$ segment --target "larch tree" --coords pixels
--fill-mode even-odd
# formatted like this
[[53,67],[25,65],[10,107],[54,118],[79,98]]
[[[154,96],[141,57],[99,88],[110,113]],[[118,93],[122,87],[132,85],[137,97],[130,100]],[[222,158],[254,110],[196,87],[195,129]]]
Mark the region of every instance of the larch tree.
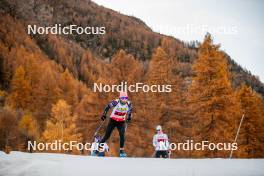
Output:
[[[154,91],[158,91],[156,92],[152,92],[151,90],[149,91],[150,99],[153,99],[156,103],[157,101],[160,106],[166,107],[166,103],[169,97],[168,98],[168,93],[164,93],[166,91],[163,85],[170,85],[172,81],[172,64],[173,66],[172,60],[167,54],[161,47],[158,47],[152,56],[151,60],[149,64],[149,68],[147,74],[147,78],[146,82],[150,85],[161,85]],[[164,92],[160,92],[163,91],[165,91]]]
[[39,108],[41,103],[41,99],[40,99],[42,91],[41,92],[42,87],[40,87],[41,83],[40,82],[40,78],[42,73],[41,62],[36,58],[40,58],[43,56],[33,53],[35,54],[27,53],[28,54],[24,56],[24,66],[26,73],[27,79],[31,89],[30,93],[32,98],[31,97],[30,106],[28,109],[32,112],[36,112]]
[[238,151],[233,153],[238,157],[249,158],[263,157],[264,150],[263,147],[264,143],[263,139],[264,133],[264,129],[263,127],[264,123],[263,114],[264,116],[263,105],[263,100],[261,96],[259,95],[251,88],[245,85],[243,85],[238,89],[237,94],[239,100],[241,105],[242,113],[244,114],[244,118],[239,135],[238,140]]
[[77,104],[78,100],[77,94],[78,96],[77,89],[78,87],[77,82],[70,73],[68,69],[66,69],[61,76],[60,84],[60,88],[62,92],[61,93],[64,98],[71,106],[75,106]]
[[149,64],[149,69],[147,74],[148,80],[148,82],[153,84],[162,83],[169,83],[171,82],[172,68],[172,60],[164,50],[160,47],[158,47],[155,51],[153,55]]
[[[178,96],[180,95],[179,89],[180,79],[179,75],[175,74],[173,71],[177,65],[176,61],[171,58],[160,46],[155,51],[149,64],[149,68],[146,76],[147,80],[146,81],[148,85],[156,85],[160,87],[160,92],[151,92],[146,94],[146,99],[148,108],[148,112],[152,112],[148,115],[152,120],[155,116],[155,121],[151,120],[149,121],[153,122],[152,127],[153,128],[158,124],[163,125],[168,131],[172,131],[179,127],[179,121],[178,123],[179,117],[177,111],[180,106],[180,100]],[[170,85],[171,92],[163,87]],[[173,134],[169,132],[169,135]],[[148,105],[151,104],[151,106]]]
[[40,80],[38,96],[39,102],[36,106],[38,107],[38,111],[36,117],[40,127],[40,131],[42,131],[43,132],[45,125],[47,119],[50,114],[52,107],[52,105],[56,103],[61,96],[61,91],[58,85],[59,75],[52,67],[48,62],[42,64],[42,69],[41,67],[42,73],[40,77]]
[[[234,92],[231,86],[231,82],[229,78],[229,72],[226,57],[220,50],[218,45],[214,45],[210,34],[207,34],[202,44],[199,46],[198,57],[192,67],[194,75],[189,91],[189,99],[188,101],[190,108],[197,120],[196,127],[197,134],[196,139],[205,141],[206,140],[212,142],[231,142],[234,137],[236,123],[238,119],[240,111],[238,102],[235,97]],[[227,152],[214,150],[214,151],[197,152],[201,154],[201,156],[214,157],[225,157],[229,154]]]
[[119,71],[116,76],[119,82],[124,81],[126,81],[131,84],[141,80],[140,79],[142,78],[143,74],[143,68],[141,63],[135,59],[132,55],[128,54],[123,50],[121,50],[118,52],[112,57],[112,61],[111,62],[112,66],[118,69]]
[[81,134],[77,132],[75,121],[77,120],[76,116],[72,115],[71,108],[71,106],[67,104],[67,102],[63,100],[59,100],[56,104],[52,106],[51,114],[51,118],[47,121],[46,129],[43,134],[43,140],[51,142],[55,140],[61,140],[62,142],[79,141],[79,143],[82,139]]
[[[165,90],[164,86],[162,89],[162,85],[172,84],[171,83],[171,77],[172,69],[171,71],[172,65],[172,61],[164,50],[160,47],[158,47],[154,52],[152,56],[151,60],[150,60],[145,82],[150,86],[155,85],[159,86],[159,91],[157,86],[154,91],[157,91],[153,93],[151,89],[147,92],[143,94],[145,98],[140,101],[144,101],[140,103],[147,105],[144,109],[146,109],[148,113],[148,117],[153,119],[153,116],[156,116],[154,121],[150,121],[154,124],[151,124],[151,125],[153,129],[155,125],[160,123],[160,121],[164,115],[166,116],[166,112],[168,109],[167,102],[168,104],[168,97],[169,99],[168,93],[164,92],[159,92],[161,91],[165,91]],[[151,102],[151,107],[150,105]]]
[[22,146],[24,150],[25,149],[28,141],[38,140],[39,138],[39,129],[38,124],[36,120],[32,115],[31,113],[27,112],[21,118],[18,123],[18,127],[23,139],[24,144],[23,142]]
[[16,70],[13,78],[11,84],[11,93],[9,98],[11,106],[14,108],[16,108],[27,109],[31,100],[31,90],[29,82],[26,77],[26,73],[23,67],[21,66],[19,66]]
[[84,94],[82,99],[75,108],[74,111],[77,114],[78,118],[76,121],[76,124],[78,128],[78,133],[79,131],[82,135],[83,141],[86,142],[90,142],[93,131],[90,129],[95,129],[98,124],[97,124],[99,119],[97,114],[101,114],[102,110],[103,104],[98,105],[98,101],[99,103],[100,101],[97,94],[95,94],[89,91],[90,92],[88,92]]
[[20,142],[19,134],[17,126],[17,119],[18,119],[17,115],[15,111],[9,107],[3,107],[5,108],[0,108],[0,149],[4,151],[9,152],[9,150],[14,149],[12,150],[17,150]]
[[32,115],[32,114],[28,112],[24,114],[19,121],[18,126],[20,130],[21,130],[23,134],[27,136],[29,138],[35,138],[35,139],[39,137],[38,134],[39,133],[38,129],[38,125],[35,119]]
[[[184,86],[184,81],[180,74],[179,70],[179,64],[176,51],[174,51],[170,46],[172,41],[166,38],[162,40],[162,46],[156,49],[149,66],[148,79],[149,84],[167,85],[171,85],[171,92],[160,93],[156,93],[156,97],[153,97],[153,100],[157,102],[157,106],[155,111],[159,110],[161,111],[161,115],[157,123],[161,124],[164,128],[169,137],[175,141],[182,142],[185,138],[187,129],[183,129],[187,127],[184,123],[186,119],[186,107],[184,89],[183,84]],[[173,152],[178,154],[176,155],[180,156],[179,152]]]

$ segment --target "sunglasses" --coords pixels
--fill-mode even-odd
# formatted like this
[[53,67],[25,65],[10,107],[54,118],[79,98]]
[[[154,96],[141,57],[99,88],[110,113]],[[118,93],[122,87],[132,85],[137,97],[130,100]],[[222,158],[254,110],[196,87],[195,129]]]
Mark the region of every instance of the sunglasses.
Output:
[[121,100],[128,100],[128,97],[120,97]]

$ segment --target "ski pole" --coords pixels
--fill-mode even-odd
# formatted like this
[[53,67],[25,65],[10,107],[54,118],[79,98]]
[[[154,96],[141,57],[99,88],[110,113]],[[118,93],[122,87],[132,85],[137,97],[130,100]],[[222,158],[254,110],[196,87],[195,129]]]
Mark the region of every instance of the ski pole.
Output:
[[98,126],[94,133],[93,137],[95,137],[96,136],[103,125],[105,120],[103,122],[102,120],[99,126]]
[[127,131],[128,123],[129,122],[125,122],[125,133]]
[[168,153],[168,158],[171,158],[171,150],[169,150]]
[[156,152],[155,150],[151,156],[153,159],[156,155]]
[[[236,142],[239,134],[240,128],[241,127],[244,117],[244,113],[241,118],[241,120],[238,128],[234,142],[235,144]],[[232,149],[229,157],[231,159],[233,154],[233,150]]]

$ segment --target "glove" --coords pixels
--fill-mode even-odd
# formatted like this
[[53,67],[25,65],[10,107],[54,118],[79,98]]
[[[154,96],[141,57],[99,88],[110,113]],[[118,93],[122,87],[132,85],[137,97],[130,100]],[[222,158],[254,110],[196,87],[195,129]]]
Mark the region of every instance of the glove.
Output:
[[103,122],[106,118],[106,115],[104,113],[101,117],[101,119]]
[[130,123],[132,119],[130,118],[132,117],[128,117],[126,121],[128,122],[126,123]]

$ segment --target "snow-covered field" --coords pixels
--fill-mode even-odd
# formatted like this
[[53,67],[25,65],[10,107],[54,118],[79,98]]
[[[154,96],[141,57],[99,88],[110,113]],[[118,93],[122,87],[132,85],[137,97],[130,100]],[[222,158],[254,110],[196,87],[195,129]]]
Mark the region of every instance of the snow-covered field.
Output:
[[85,156],[78,156],[62,154],[34,153],[34,154],[19,152],[12,152],[9,154],[0,151],[0,176],[76,176],[119,176],[138,176],[142,175],[147,176],[147,175],[154,176],[158,175],[161,176],[217,176],[245,176],[243,175],[252,176],[264,176],[264,159],[187,159],[166,159],[144,158],[117,158],[105,157],[105,158]]

